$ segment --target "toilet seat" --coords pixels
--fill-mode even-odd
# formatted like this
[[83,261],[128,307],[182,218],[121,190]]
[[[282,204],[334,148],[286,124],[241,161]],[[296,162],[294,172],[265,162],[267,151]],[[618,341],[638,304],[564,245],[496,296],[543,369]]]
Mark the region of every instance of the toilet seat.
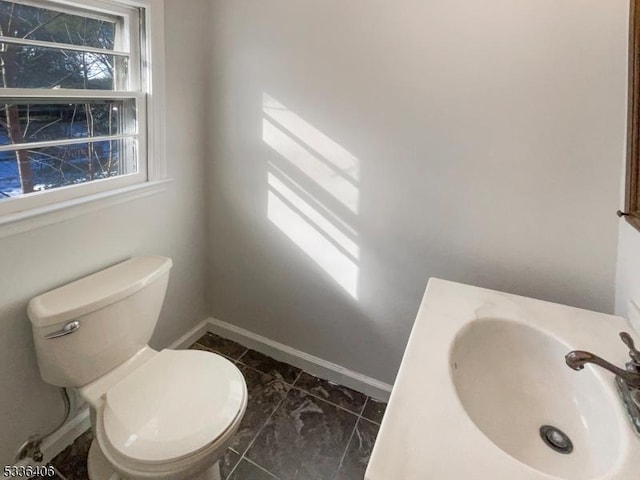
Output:
[[98,411],[96,438],[101,447],[114,463],[124,468],[163,470],[166,465],[188,464],[190,459],[203,455],[217,448],[222,440],[227,441],[227,433],[236,428],[245,410],[247,399],[246,386],[241,373],[231,362],[219,355],[201,351],[183,351],[163,350],[108,390]]

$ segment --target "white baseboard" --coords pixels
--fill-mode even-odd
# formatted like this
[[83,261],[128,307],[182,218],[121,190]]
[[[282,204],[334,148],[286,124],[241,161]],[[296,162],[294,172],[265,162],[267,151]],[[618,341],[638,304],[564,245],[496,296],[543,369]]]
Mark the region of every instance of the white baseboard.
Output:
[[78,437],[91,428],[90,415],[89,407],[85,404],[81,410],[59,430],[43,441],[42,448],[45,459],[51,460],[75,441]]
[[320,358],[288,346],[215,318],[209,318],[203,323],[207,324],[209,331],[234,341],[259,352],[302,369],[309,373],[334,383],[343,385],[382,401],[388,401],[392,389],[391,385]]
[[182,349],[188,347],[194,343],[203,335],[209,331],[209,319],[205,319],[197,324],[188,331],[183,335],[169,345],[168,349]]
[[30,458],[23,459],[18,464],[22,466],[34,466],[43,465],[49,462],[69,446],[81,435],[91,427],[89,407],[85,406],[58,430],[48,437],[44,439],[40,447],[44,457],[42,462],[36,462]]

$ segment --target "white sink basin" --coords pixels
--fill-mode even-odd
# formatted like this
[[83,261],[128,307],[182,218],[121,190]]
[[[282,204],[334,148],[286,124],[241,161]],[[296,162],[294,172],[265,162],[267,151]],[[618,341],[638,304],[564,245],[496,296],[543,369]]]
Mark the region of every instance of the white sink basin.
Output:
[[[612,468],[620,451],[620,439],[624,425],[614,413],[619,407],[617,400],[606,394],[607,385],[590,370],[580,374],[566,367],[564,357],[571,348],[552,337],[522,323],[493,319],[482,319],[467,325],[455,339],[450,359],[453,381],[457,394],[467,414],[479,429],[498,447],[515,458],[541,471],[567,479],[584,480],[596,478]],[[572,453],[560,455],[541,440],[540,429],[544,424],[558,428],[569,437],[573,445]]]
[[[570,370],[563,357],[572,349],[589,350],[619,366],[627,362],[627,350],[617,336],[620,331],[632,331],[629,323],[622,318],[431,278],[415,323],[366,474],[366,480],[461,480],[638,480],[640,469],[640,439],[632,429],[616,391],[613,374],[589,365],[581,372]],[[566,435],[573,445],[571,453],[561,453],[544,442],[539,431],[542,426],[550,426]]]

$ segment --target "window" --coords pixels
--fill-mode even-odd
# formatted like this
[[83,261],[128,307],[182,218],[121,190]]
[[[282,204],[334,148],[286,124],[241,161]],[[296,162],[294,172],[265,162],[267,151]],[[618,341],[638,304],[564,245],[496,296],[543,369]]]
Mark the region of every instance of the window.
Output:
[[629,54],[629,84],[628,117],[627,148],[626,193],[625,217],[634,226],[640,230],[640,0],[633,0],[631,4]]
[[96,0],[70,1],[34,0],[0,1],[0,215],[9,214],[148,181],[147,143],[147,106],[150,81],[146,15],[148,10],[123,2]]

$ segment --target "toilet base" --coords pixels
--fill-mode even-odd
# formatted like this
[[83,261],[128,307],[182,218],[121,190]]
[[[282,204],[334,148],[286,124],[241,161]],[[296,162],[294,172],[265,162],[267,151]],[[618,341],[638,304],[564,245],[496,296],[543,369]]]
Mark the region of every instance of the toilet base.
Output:
[[[116,472],[111,466],[102,453],[95,438],[91,445],[87,461],[88,472],[90,480],[127,480]],[[219,461],[210,468],[188,480],[221,480]]]
[[90,480],[125,480],[116,472],[115,472],[102,453],[95,439],[94,439],[91,444],[87,461],[88,474]]

